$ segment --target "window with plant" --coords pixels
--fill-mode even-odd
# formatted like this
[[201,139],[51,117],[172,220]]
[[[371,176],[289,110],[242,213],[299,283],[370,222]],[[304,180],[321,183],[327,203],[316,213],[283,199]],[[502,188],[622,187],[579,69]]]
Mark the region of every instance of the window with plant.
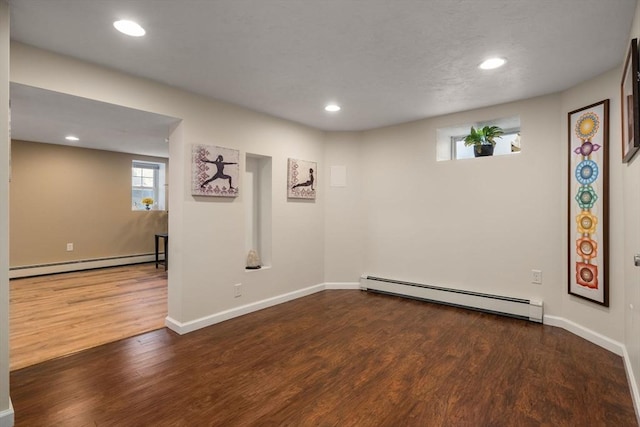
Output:
[[436,134],[436,161],[443,161],[467,159],[477,157],[511,154],[518,154],[521,150],[520,130],[521,126],[519,115],[472,123],[462,123],[437,129]]
[[165,165],[160,163],[137,161],[133,161],[132,166],[132,210],[164,210],[164,171]]

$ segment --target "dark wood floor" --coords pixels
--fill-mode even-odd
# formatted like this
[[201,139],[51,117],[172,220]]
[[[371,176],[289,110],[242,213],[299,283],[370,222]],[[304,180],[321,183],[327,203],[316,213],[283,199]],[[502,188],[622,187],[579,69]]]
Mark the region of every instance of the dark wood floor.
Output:
[[16,413],[16,426],[457,426],[637,426],[622,358],[561,329],[508,318],[410,300],[349,290],[333,290],[292,301],[182,336],[162,329],[12,372],[11,395]]

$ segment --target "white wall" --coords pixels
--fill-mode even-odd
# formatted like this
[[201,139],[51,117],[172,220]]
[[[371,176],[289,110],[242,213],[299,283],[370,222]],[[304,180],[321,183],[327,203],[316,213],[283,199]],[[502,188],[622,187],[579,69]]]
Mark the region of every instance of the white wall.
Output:
[[[323,133],[306,127],[185,92],[24,45],[13,43],[11,47],[11,81],[60,92],[181,118],[182,122],[170,137],[169,195],[170,199],[169,230],[170,259],[169,278],[169,318],[184,323],[236,307],[324,282],[324,187],[319,185],[317,201],[302,203],[288,201],[286,195],[287,157],[319,162],[321,168],[323,157]],[[192,197],[190,191],[191,167],[191,144],[208,144],[240,149],[242,160],[245,152],[269,156],[273,158],[273,212],[272,269],[247,274],[244,269],[246,258],[244,229],[245,223],[241,181],[239,198],[231,199]],[[242,298],[233,298],[233,284],[243,283]]]
[[[327,282],[351,282],[361,273],[525,298],[541,298],[545,304],[545,314],[568,320],[618,343],[625,342],[624,316],[625,312],[624,265],[632,256],[623,253],[624,237],[630,228],[623,225],[622,166],[620,162],[619,87],[620,69],[615,69],[562,93],[364,132],[327,134],[325,145],[325,174],[329,174],[331,165],[346,164],[348,172],[347,188],[328,188],[325,209],[326,236],[325,249],[325,278]],[[611,169],[610,174],[610,307],[606,308],[567,294],[567,179],[568,167],[567,112],[610,98]],[[522,153],[507,156],[442,162],[436,162],[436,129],[463,123],[515,116],[521,117]],[[531,269],[543,270],[543,285],[531,284]],[[640,202],[638,191],[629,191],[631,197]]]
[[[362,210],[362,173],[360,165],[363,147],[361,132],[333,132],[327,134],[325,139],[324,176],[323,180],[326,194],[325,205],[325,281],[333,283],[357,283],[363,271],[364,249],[364,220],[367,213]],[[332,167],[343,167],[346,172],[346,179],[343,186],[331,186],[331,171]]]
[[[364,268],[367,274],[518,297],[543,299],[546,312],[560,312],[560,295],[564,290],[566,281],[562,273],[566,254],[562,241],[564,214],[560,207],[563,194],[561,186],[563,167],[560,157],[564,144],[560,136],[561,114],[558,94],[365,132],[362,144],[362,189],[365,217]],[[471,122],[489,120],[520,115],[522,152],[512,155],[438,162],[436,158],[436,129]],[[543,270],[543,285],[531,284],[531,269]]]
[[3,0],[0,3],[0,59],[0,99],[0,232],[0,427],[13,426],[13,415],[9,395],[9,267],[9,246],[8,225],[9,211],[8,207],[9,193],[9,121],[9,83],[8,79],[9,73],[9,5]]
[[[624,273],[624,322],[625,336],[624,340],[628,355],[629,362],[635,375],[635,380],[636,403],[636,413],[640,416],[640,351],[640,268],[633,266],[633,256],[640,253],[640,154],[639,153],[631,164],[621,166],[621,182],[623,191],[621,227],[624,233],[624,239],[621,264]],[[640,38],[640,6],[637,6],[634,20],[631,31],[630,38]]]

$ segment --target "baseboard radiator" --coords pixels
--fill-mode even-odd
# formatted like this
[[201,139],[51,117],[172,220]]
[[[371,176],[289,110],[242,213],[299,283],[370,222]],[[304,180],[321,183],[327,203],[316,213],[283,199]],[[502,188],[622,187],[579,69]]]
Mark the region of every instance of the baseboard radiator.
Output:
[[[112,267],[151,262],[155,261],[155,254],[137,254],[131,255],[91,259],[75,260],[53,263],[13,267],[10,267],[9,274],[10,279],[29,277],[52,274],[80,271],[98,268]],[[159,256],[159,260],[164,260],[164,255],[162,252]]]
[[458,289],[448,288],[377,277],[369,276],[362,276],[360,280],[361,289],[368,291],[405,297],[486,312],[542,323],[543,319],[543,302],[539,300],[530,300],[475,292]]

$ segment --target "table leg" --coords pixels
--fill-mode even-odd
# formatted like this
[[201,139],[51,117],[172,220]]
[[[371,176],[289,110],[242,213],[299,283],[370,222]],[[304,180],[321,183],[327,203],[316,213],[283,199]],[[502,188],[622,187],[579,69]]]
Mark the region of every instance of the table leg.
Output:
[[155,265],[156,269],[158,268],[159,260],[158,248],[159,244],[158,239],[159,241],[159,236],[157,235],[155,235]]
[[167,271],[168,267],[168,236],[165,236],[164,239],[164,261],[165,271]]

